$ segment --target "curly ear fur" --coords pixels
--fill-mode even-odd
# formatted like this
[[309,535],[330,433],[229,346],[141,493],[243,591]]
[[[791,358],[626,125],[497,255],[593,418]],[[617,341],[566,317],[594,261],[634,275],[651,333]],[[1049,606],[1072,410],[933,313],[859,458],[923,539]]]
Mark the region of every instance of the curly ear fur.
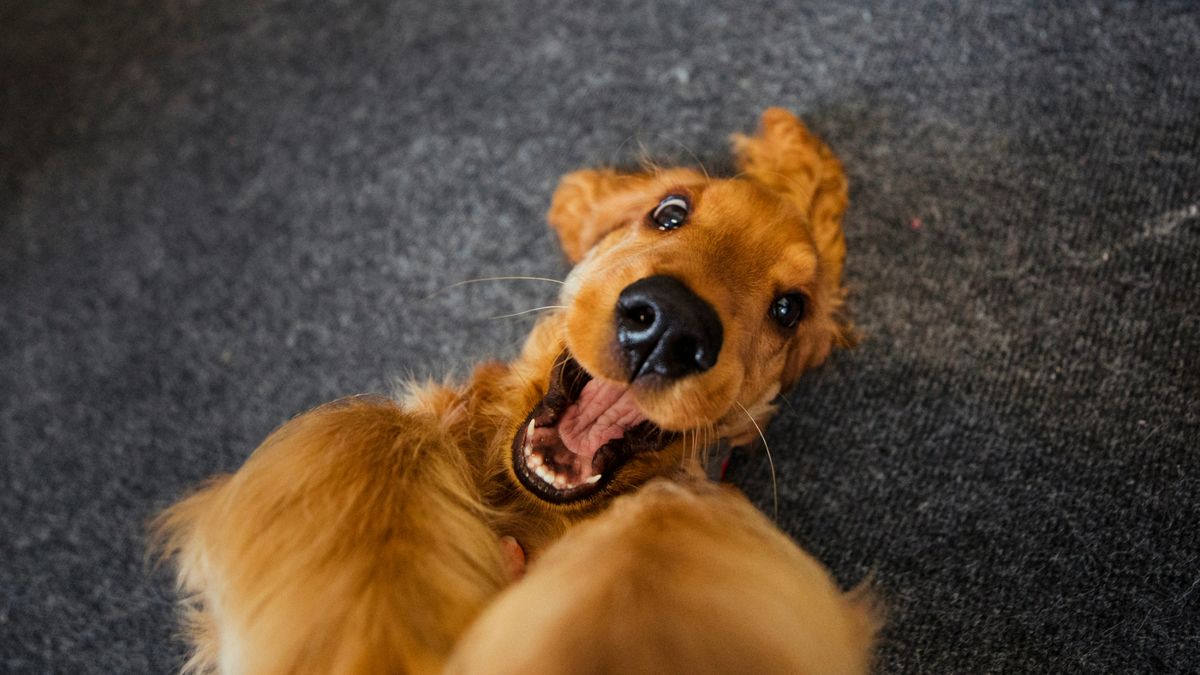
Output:
[[622,174],[612,169],[591,169],[573,172],[562,178],[553,196],[547,219],[559,237],[564,253],[572,264],[579,262],[591,247],[612,231],[642,215],[639,209],[646,197],[646,191],[668,186],[696,182],[702,176],[692,169],[675,169]]
[[812,134],[796,116],[782,108],[770,108],[763,113],[759,133],[752,137],[735,133],[732,138],[737,169],[757,182],[777,192],[788,196],[809,221],[812,237],[821,255],[825,279],[832,289],[840,286],[842,269],[845,256],[845,242],[841,222],[848,203],[848,183],[840,162],[825,143]]
[[601,200],[622,189],[629,179],[610,169],[574,171],[561,178],[553,196],[547,219],[558,236],[564,252],[571,263],[577,263],[591,246],[607,232],[612,224],[597,216],[595,207]]

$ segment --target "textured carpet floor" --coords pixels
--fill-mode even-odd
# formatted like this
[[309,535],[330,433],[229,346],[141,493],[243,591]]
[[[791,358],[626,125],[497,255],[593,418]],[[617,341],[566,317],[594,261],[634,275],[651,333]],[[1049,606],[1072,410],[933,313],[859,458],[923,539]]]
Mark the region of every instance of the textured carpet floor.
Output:
[[[502,274],[564,275],[565,267],[542,217],[557,176],[577,166],[631,161],[642,146],[656,157],[723,166],[727,133],[752,127],[761,108],[780,104],[801,113],[843,157],[854,186],[847,226],[852,313],[867,339],[803,381],[768,434],[779,472],[779,522],[850,585],[872,570],[891,613],[879,669],[891,672],[1196,672],[1200,665],[1200,8],[1184,3],[775,3],[330,2],[9,0],[0,15],[0,672],[168,672],[180,663],[167,576],[144,563],[145,519],[208,474],[235,468],[272,427],[304,408],[348,393],[389,390],[395,376],[444,374],[488,355],[510,356],[530,321],[487,318],[548,303],[554,288],[519,282],[426,295],[461,279]],[[740,456],[734,477],[768,510],[771,493],[765,455]]]

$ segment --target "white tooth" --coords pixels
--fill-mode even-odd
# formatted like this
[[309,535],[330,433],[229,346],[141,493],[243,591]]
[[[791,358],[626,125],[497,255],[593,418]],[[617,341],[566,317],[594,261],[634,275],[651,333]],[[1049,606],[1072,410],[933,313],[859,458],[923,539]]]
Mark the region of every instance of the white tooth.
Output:
[[565,488],[567,484],[567,480],[563,476],[559,475],[555,475],[553,481],[554,487],[561,489]]
[[526,431],[526,442],[530,444],[533,433],[535,429],[535,420],[531,418],[527,426]]
[[527,443],[524,447],[523,454],[528,460],[532,455],[532,446]]
[[541,455],[535,454],[526,453],[529,458],[527,463],[531,466],[535,467],[540,467],[543,465],[544,461]]
[[584,481],[587,484],[594,484],[600,481],[603,475],[597,474],[590,477]]
[[543,465],[540,465],[535,468],[535,471],[540,478],[547,483],[552,482],[554,473],[549,468]]

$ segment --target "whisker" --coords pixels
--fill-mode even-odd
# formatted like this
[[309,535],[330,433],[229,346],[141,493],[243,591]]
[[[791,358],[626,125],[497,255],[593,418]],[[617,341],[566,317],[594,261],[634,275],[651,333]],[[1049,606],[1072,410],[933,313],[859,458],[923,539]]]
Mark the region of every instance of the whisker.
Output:
[[701,470],[703,470],[703,466],[702,459],[703,449],[701,444],[700,429],[692,429],[691,434],[693,442],[693,446],[692,459],[693,463],[700,463]]
[[561,348],[552,361],[555,367],[556,366],[561,363],[565,362],[564,356],[566,355],[567,351],[567,347],[565,346]]
[[[571,384],[571,391],[580,386],[579,384],[587,375],[586,371],[580,366],[576,371],[573,381]],[[568,349],[565,345],[560,353],[566,356]],[[580,395],[582,397],[582,387]],[[587,387],[585,383],[583,387]]]
[[770,450],[762,430],[754,419],[741,403],[735,400],[735,402],[738,406],[746,415],[751,422],[758,433],[762,442],[768,458],[772,482],[773,492],[774,514],[776,519],[778,519],[778,493],[775,466]]
[[446,288],[452,288],[468,284],[483,282],[505,280],[526,280],[543,281],[562,285],[566,283],[563,281],[546,277],[530,276],[497,276],[490,277],[471,279],[460,281]]
[[614,167],[619,165],[621,153],[626,145],[632,140],[633,140],[638,136],[638,132],[634,131],[626,137],[612,154],[611,156],[609,165]]
[[[557,369],[562,365],[566,363],[567,357],[567,347],[565,346],[559,350],[552,361],[550,376],[552,376],[558,371],[561,380],[561,371]],[[548,380],[546,387],[546,392],[555,385],[552,380]]]
[[493,320],[498,319],[511,318],[535,312],[553,309],[564,309],[567,307],[563,305],[549,305],[547,306],[537,307],[509,314],[488,317]]
[[440,293],[465,285],[484,282],[512,280],[540,281],[564,285],[564,281],[554,279],[545,277],[529,276],[496,276],[492,277],[479,278],[463,280],[437,290],[424,297],[422,300],[427,300]]
[[650,173],[656,175],[662,173],[662,167],[653,158],[649,150],[640,137],[637,140],[638,150],[637,154],[638,158],[638,164],[644,172]]
[[705,176],[707,180],[711,181],[711,176],[703,163],[692,149],[681,141],[675,138],[667,136],[667,139],[677,145],[690,155]]
[[798,412],[794,405],[791,403],[790,398],[787,394],[780,394],[777,398],[777,400],[782,400],[784,403],[790,410],[794,414],[798,414]]
[[[716,429],[716,425],[710,422],[704,426],[704,449],[704,464],[708,464],[709,461],[713,461],[713,445],[720,442]],[[713,438],[718,438],[718,441],[713,442]]]

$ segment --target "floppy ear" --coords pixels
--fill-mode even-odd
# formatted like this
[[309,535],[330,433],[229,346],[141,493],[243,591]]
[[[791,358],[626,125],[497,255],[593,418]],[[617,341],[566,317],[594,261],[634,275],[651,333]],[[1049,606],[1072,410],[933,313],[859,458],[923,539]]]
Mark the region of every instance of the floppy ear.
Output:
[[646,204],[658,196],[657,191],[674,186],[696,183],[703,178],[695,170],[683,168],[633,173],[620,173],[611,169],[596,169],[576,171],[562,178],[553,196],[547,219],[559,237],[562,248],[572,264],[576,263],[607,234],[641,217],[652,205]]
[[628,200],[630,194],[636,193],[640,187],[644,187],[648,179],[645,175],[622,175],[610,169],[572,171],[561,179],[553,197],[547,219],[557,234],[565,254],[572,264],[577,263],[593,245],[621,224],[620,219],[629,207],[614,202],[622,201],[621,196]]
[[847,181],[840,162],[823,142],[811,133],[803,123],[791,113],[780,108],[770,108],[763,113],[759,132],[753,138],[737,133],[732,138],[737,169],[757,182],[788,197],[808,219],[813,239],[822,260],[823,274],[830,288],[839,289],[845,253],[845,242],[841,223],[848,201]]

